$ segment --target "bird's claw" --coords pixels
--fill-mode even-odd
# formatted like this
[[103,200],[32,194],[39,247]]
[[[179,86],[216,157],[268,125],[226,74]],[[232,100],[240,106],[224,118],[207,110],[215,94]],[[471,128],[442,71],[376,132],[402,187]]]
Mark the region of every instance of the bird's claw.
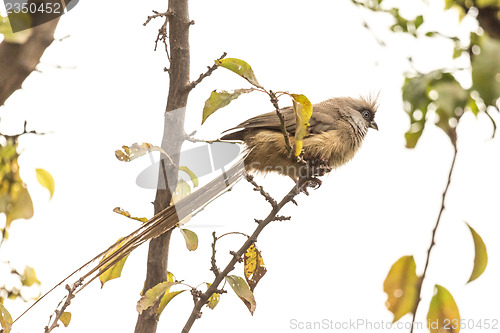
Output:
[[303,192],[304,193],[308,196],[309,194],[309,190],[308,192],[307,188],[310,187],[314,189],[318,189],[322,184],[322,182],[319,178],[313,177],[311,177],[302,182],[302,185],[299,185],[300,181],[300,179],[297,183],[298,188],[299,192]]
[[315,156],[311,156],[307,154],[304,154],[303,158],[306,163],[307,167],[309,171],[309,175],[312,177],[324,176],[325,174],[330,172],[332,170],[327,160],[323,158]]

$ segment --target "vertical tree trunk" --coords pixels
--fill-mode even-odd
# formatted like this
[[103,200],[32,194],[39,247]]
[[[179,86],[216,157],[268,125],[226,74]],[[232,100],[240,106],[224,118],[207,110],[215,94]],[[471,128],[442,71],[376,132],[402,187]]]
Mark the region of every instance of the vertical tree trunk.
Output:
[[[174,163],[178,165],[181,146],[184,138],[184,124],[185,112],[189,91],[186,87],[189,83],[190,58],[189,39],[189,32],[190,22],[188,12],[188,0],[169,0],[168,10],[171,14],[169,18],[169,42],[171,57],[169,73],[170,80],[168,98],[165,115],[165,123],[162,147],[172,158]],[[167,279],[167,268],[171,230],[150,241],[147,265],[147,274],[144,287],[144,291]],[[158,181],[158,187],[154,204],[155,215],[170,204],[172,192],[176,185],[178,169],[176,165],[171,165],[169,159],[162,159]],[[151,307],[139,315],[135,329],[135,333],[151,333],[156,332],[157,324],[157,319],[155,315],[156,307]]]

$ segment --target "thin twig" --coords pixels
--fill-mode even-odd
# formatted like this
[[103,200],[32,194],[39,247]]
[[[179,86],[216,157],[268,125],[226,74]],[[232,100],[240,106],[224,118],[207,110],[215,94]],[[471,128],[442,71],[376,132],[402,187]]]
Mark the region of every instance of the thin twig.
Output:
[[264,191],[263,187],[258,185],[254,180],[254,178],[252,175],[246,174],[246,180],[254,186],[254,190],[259,192],[265,199],[267,201],[271,204],[272,208],[276,208],[277,204],[275,200],[269,195],[269,193]]
[[215,259],[216,253],[216,243],[218,239],[216,236],[215,230],[212,234],[213,238],[212,248],[211,265],[211,269],[210,269],[215,275],[216,277],[219,273],[220,275],[220,271],[216,264],[216,257]]
[[[207,68],[208,68],[206,72],[201,74],[200,75],[198,79],[189,83],[186,88],[190,91],[191,90],[197,85],[205,78],[211,75],[219,66],[216,62],[215,64],[211,66],[207,66]],[[227,56],[227,54],[228,53],[224,52],[221,57],[216,60],[221,60]]]
[[167,17],[173,14],[172,13],[172,12],[168,10],[165,12],[160,13],[160,12],[153,10],[154,15],[148,16],[146,22],[142,25],[145,26],[153,19],[160,17]]
[[59,310],[55,309],[55,316],[52,322],[52,324],[46,326],[44,330],[44,333],[48,333],[52,331],[54,329],[59,326],[58,322],[68,306],[70,305],[72,300],[75,296],[74,292],[82,283],[82,282],[81,278],[80,280],[76,281],[71,288],[69,285],[66,285],[66,290],[68,290],[68,295],[67,295],[64,303],[60,309]]
[[289,135],[286,129],[284,116],[281,112],[278,104],[278,100],[275,93],[274,92],[270,90],[268,93],[271,102],[275,108],[276,113],[279,118],[280,122],[280,126],[282,133],[284,137],[286,149],[290,156],[292,153],[292,149],[290,143]]
[[417,298],[413,315],[410,333],[413,333],[414,325],[417,311],[422,297],[421,292],[422,287],[428,268],[430,260],[430,256],[431,252],[434,247],[435,243],[435,236],[441,220],[442,214],[445,208],[445,201],[446,197],[451,181],[451,179],[455,164],[458,150],[455,144],[454,149],[454,153],[451,165],[449,171],[447,182],[444,190],[442,195],[441,206],[434,228],[432,232],[431,242],[427,252],[426,260],[423,273],[419,281],[417,286],[417,290],[418,298]]
[[0,136],[2,136],[6,139],[13,139],[15,140],[24,135],[27,134],[43,135],[48,134],[43,132],[38,132],[34,130],[28,131],[27,128],[27,121],[24,121],[23,130],[23,132],[17,134],[9,135],[1,133],[0,132]]
[[[268,224],[276,219],[277,214],[281,209],[284,206],[300,193],[298,186],[294,186],[285,197],[274,207],[266,218],[266,219],[259,223],[253,233],[241,247],[237,252],[233,252],[233,257],[222,272],[217,275],[208,289],[199,298],[196,302],[191,314],[182,331],[184,333],[189,332],[196,319],[200,318],[201,314],[201,308],[205,305],[212,294],[217,291],[218,286],[224,279],[234,268],[237,263],[248,249],[257,239],[259,235]],[[300,187],[307,187],[310,183],[308,178],[299,178]]]

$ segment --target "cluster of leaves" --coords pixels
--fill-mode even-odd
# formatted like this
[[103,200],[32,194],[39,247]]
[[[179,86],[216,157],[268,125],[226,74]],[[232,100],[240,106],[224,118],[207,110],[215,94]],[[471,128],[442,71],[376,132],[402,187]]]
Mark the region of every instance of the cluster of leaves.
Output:
[[[416,269],[416,264],[413,256],[403,256],[394,263],[390,270],[384,283],[384,291],[388,294],[388,299],[386,303],[387,308],[394,314],[394,323],[407,314],[414,314],[420,297],[420,289],[422,276],[417,276]],[[428,324],[437,322],[436,327],[444,328],[446,323],[456,322],[460,323],[460,316],[457,304],[449,291],[440,285],[435,285],[436,292],[430,303],[428,314],[427,313]],[[474,242],[475,254],[473,269],[471,274],[467,283],[474,281],[485,271],[487,265],[488,259],[486,247],[481,237],[471,226],[467,225],[471,233]],[[430,326],[431,332],[438,332],[438,329],[434,329]]]
[[[498,14],[500,7],[500,0],[446,0],[445,10],[459,8],[462,19],[465,15],[476,16],[482,28],[477,31],[471,31],[469,40],[463,40],[455,36],[447,36],[437,31],[430,31],[425,29],[425,15],[417,15],[412,19],[407,19],[401,16],[398,8],[385,8],[382,0],[364,2],[352,0],[356,4],[376,12],[388,13],[393,17],[395,22],[391,27],[392,31],[409,35],[415,38],[442,38],[451,40],[455,46],[453,54],[449,61],[452,65],[457,58],[467,57],[470,65],[467,69],[454,66],[434,70],[428,73],[422,73],[414,69],[413,73],[408,73],[403,88],[403,99],[405,103],[405,109],[410,119],[410,128],[405,135],[407,148],[414,148],[429,120],[428,111],[435,111],[437,115],[434,120],[435,124],[445,132],[456,147],[456,127],[460,118],[464,112],[471,111],[477,116],[479,112],[484,112],[491,120],[495,134],[496,124],[489,112],[493,110],[498,111],[500,92],[500,42],[494,30],[489,29],[481,24],[481,13],[491,10]],[[464,87],[456,80],[455,75],[460,72],[470,75],[472,83],[472,87]],[[500,27],[500,15],[492,18]]]
[[[2,236],[0,241],[0,245],[7,241],[10,227],[13,221],[20,219],[30,219],[33,215],[33,203],[26,185],[21,178],[19,171],[18,159],[20,155],[18,151],[18,136],[6,136],[0,135],[0,137],[3,141],[0,145],[0,211],[5,217],[5,226],[0,229]],[[0,304],[3,304],[4,299],[15,299],[19,298],[27,302],[30,298],[23,295],[27,288],[35,286],[38,287],[40,283],[36,276],[35,270],[29,266],[25,266],[24,270],[21,272],[11,266],[9,261],[3,263],[17,282],[15,286],[0,285]],[[50,173],[43,169],[35,169],[36,177],[40,184],[49,190],[51,198],[54,192],[54,181]],[[7,310],[2,306],[0,320],[3,328],[7,330],[10,316]]]
[[[476,116],[481,113],[487,114],[492,123],[494,137],[496,128],[496,124],[489,112],[499,111],[500,102],[500,34],[492,26],[500,26],[500,0],[446,0],[444,11],[457,7],[460,11],[460,21],[466,15],[476,18],[481,29],[471,31],[469,40],[463,40],[455,36],[447,36],[437,31],[425,30],[425,15],[417,15],[412,19],[402,18],[397,8],[385,8],[382,0],[362,1],[351,0],[356,4],[376,12],[390,13],[395,22],[390,29],[394,32],[407,34],[416,39],[423,38],[443,38],[451,40],[455,46],[449,63],[454,65],[459,58],[468,60],[469,66],[465,68],[455,66],[433,70],[424,74],[413,68],[413,72],[407,74],[402,90],[402,95],[405,105],[405,110],[410,119],[410,127],[405,135],[407,148],[415,148],[426,126],[431,120],[430,113],[435,112],[434,124],[447,135],[456,151],[457,147],[457,135],[456,128],[464,112],[471,112]],[[409,313],[415,315],[420,300],[422,281],[425,277],[428,261],[424,270],[423,276],[417,276],[415,262],[413,256],[404,256],[395,263],[390,270],[384,284],[384,290],[388,295],[387,307],[394,315],[394,322]],[[450,292],[440,285],[436,285],[436,292],[430,303],[427,317],[429,331],[437,332],[444,327],[444,321],[460,323],[460,315],[456,304]],[[468,282],[475,280],[483,273],[487,264],[487,254],[485,244],[473,228],[469,226],[475,245],[475,257],[473,271]],[[471,87],[464,87],[456,78],[457,73],[470,75]],[[488,11],[496,13],[492,18],[495,23],[484,26],[483,14]],[[456,332],[460,331],[460,326],[452,325],[451,331]]]

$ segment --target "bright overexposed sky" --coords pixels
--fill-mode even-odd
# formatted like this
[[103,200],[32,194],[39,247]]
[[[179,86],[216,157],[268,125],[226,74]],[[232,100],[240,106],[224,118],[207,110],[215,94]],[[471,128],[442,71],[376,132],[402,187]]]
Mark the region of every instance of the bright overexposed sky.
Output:
[[[429,40],[416,43],[407,37],[390,34],[387,29],[392,23],[388,16],[375,16],[352,5],[351,1],[190,1],[190,16],[196,23],[190,30],[192,80],[224,52],[250,63],[260,83],[268,89],[304,94],[314,103],[335,96],[355,96],[380,93],[377,120],[380,131],[370,131],[355,159],[323,179],[323,186],[297,198],[298,206],[285,206],[283,214],[292,216],[291,221],[272,223],[257,241],[268,271],[255,290],[257,308],[253,317],[230,289],[213,311],[206,308],[191,332],[297,332],[291,322],[333,321],[341,323],[360,320],[373,322],[392,321],[392,314],[386,309],[383,282],[392,264],[403,255],[415,255],[417,272],[421,274],[452,157],[452,146],[443,131],[429,124],[415,150],[405,149],[404,134],[410,124],[401,100],[402,73],[410,69],[405,57],[412,54],[419,71],[457,66],[449,63],[454,46],[446,40]],[[82,1],[60,20],[55,38],[69,37],[53,43],[44,54],[38,72],[34,72],[0,110],[0,132],[17,133],[26,119],[29,127],[48,135],[22,138],[21,174],[33,197],[35,212],[33,219],[13,222],[9,241],[1,247],[2,258],[34,267],[45,291],[90,258],[140,225],[111,211],[117,205],[137,216],[152,217],[154,190],[139,189],[134,178],[152,162],[148,156],[130,163],[118,162],[113,151],[136,142],[160,143],[168,88],[167,59],[163,51],[152,52],[161,19],[142,25],[152,10],[166,11],[167,1]],[[457,163],[424,288],[424,297],[416,320],[424,322],[434,283],[443,285],[454,295],[463,319],[500,319],[498,242],[500,139],[490,139],[492,127],[486,116],[467,113],[460,122]],[[219,198],[185,225],[199,235],[199,249],[189,253],[179,232],[173,234],[168,269],[191,285],[213,281],[210,265],[212,230],[220,234],[230,231],[252,232],[255,220],[268,215],[270,206],[243,180],[229,193]],[[98,281],[77,295],[69,309],[73,315],[70,327],[58,329],[67,332],[133,332],[137,316],[135,308],[145,277],[147,246],[142,246],[129,257],[121,278],[107,283],[102,290]],[[224,130],[252,116],[273,110],[266,96],[258,93],[243,96],[212,116],[200,127],[202,106],[212,90],[248,87],[248,83],[225,69],[219,69],[192,91],[187,109],[186,132],[198,131],[197,138],[214,139]],[[172,301],[161,316],[158,332],[180,332],[191,312],[193,299],[187,291]],[[65,292],[62,288],[37,306],[14,326],[14,332],[40,332]],[[480,279],[467,285],[475,252],[466,220],[486,241],[490,263]],[[276,175],[258,176],[256,180],[278,200],[294,185],[290,179]],[[467,36],[467,28],[456,31],[457,14],[451,11],[444,18],[433,16],[424,28]],[[37,184],[34,169],[41,167],[52,173],[57,187],[50,202],[47,191]],[[218,264],[222,267],[229,257],[228,253],[242,245],[241,235],[220,240]],[[6,301],[6,307],[15,318],[27,307],[26,303]],[[363,327],[336,332],[374,332]],[[411,18],[416,8],[410,7],[400,13]],[[387,48],[378,45],[373,34],[387,42]],[[374,32],[363,29],[362,20],[367,20]],[[471,83],[465,74],[460,83],[466,85]],[[285,97],[280,103],[281,107],[291,104]],[[233,274],[244,274],[240,265]],[[213,174],[200,179],[206,183]]]

